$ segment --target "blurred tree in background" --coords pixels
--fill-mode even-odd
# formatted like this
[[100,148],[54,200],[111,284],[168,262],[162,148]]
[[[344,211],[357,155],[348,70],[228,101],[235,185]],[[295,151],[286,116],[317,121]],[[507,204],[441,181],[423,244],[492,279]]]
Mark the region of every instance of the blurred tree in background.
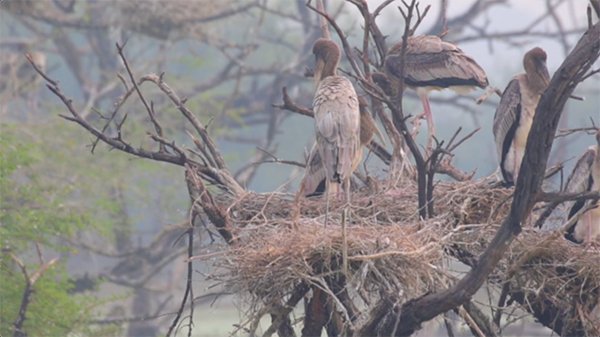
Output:
[[[47,168],[39,166],[43,153],[39,145],[22,137],[17,138],[17,129],[3,124],[0,128],[0,193],[0,235],[3,253],[0,257],[0,277],[2,281],[0,296],[2,303],[0,307],[1,335],[38,336],[65,336],[71,333],[79,333],[92,336],[110,335],[111,329],[90,328],[88,323],[89,317],[100,304],[96,298],[82,293],[83,290],[94,290],[94,286],[84,289],[78,289],[67,269],[67,259],[59,256],[74,251],[73,247],[65,246],[63,239],[71,237],[83,230],[99,233],[110,228],[112,221],[103,222],[93,218],[94,211],[69,201],[75,186],[58,183],[56,179],[44,177]],[[104,210],[105,215],[111,213]]]
[[[66,115],[64,106],[50,93],[24,57],[29,52],[40,67],[59,82],[85,120],[115,137],[122,136],[135,148],[157,147],[146,131],[155,127],[132,87],[114,44],[124,44],[132,72],[139,76],[149,73],[161,74],[208,129],[240,185],[256,191],[295,191],[302,168],[279,164],[280,159],[303,163],[314,133],[312,119],[273,107],[281,102],[283,86],[295,101],[310,107],[313,91],[312,82],[304,77],[305,68],[312,66],[311,45],[320,34],[317,15],[306,7],[304,0],[268,0],[218,1],[200,0],[144,1],[0,0],[0,238],[2,245],[0,280],[0,336],[13,335],[26,284],[25,277],[41,270],[30,298],[23,330],[29,336],[99,335],[158,336],[167,330],[184,292],[186,244],[182,238],[190,221],[189,199],[181,167],[134,158],[110,149],[91,134],[56,116]],[[577,0],[483,0],[461,1],[422,1],[434,5],[417,33],[441,34],[447,24],[446,40],[457,43],[485,68],[492,84],[502,89],[514,74],[522,71],[522,52],[537,44],[549,51],[549,65],[553,73],[587,27],[582,2]],[[497,167],[493,154],[484,159],[471,154],[493,152],[491,125],[497,97],[477,107],[470,97],[441,94],[431,98],[441,138],[448,138],[458,126],[484,129],[457,151],[455,165],[465,171],[477,170],[477,177],[490,175]],[[201,314],[194,332],[201,336],[226,335],[239,320],[238,299],[201,278],[213,268],[208,263],[196,263],[195,302]],[[193,146],[189,128],[171,102],[154,87],[140,85],[162,126],[162,133],[182,146]],[[597,120],[600,88],[596,76],[578,88],[577,94],[586,97],[586,102],[568,102],[560,128],[590,127],[590,118]],[[363,45],[358,11],[347,1],[326,1],[326,7],[346,33],[353,47]],[[556,163],[572,158],[592,142],[590,137],[581,132],[557,140],[551,162]],[[225,245],[211,225],[195,227],[195,254],[212,254]],[[389,43],[400,41],[403,25],[400,14],[392,10],[381,13],[378,20]],[[386,166],[376,159],[368,159],[366,166],[376,177],[385,175]],[[410,112],[420,109],[417,96],[407,91],[407,107]],[[543,329],[529,318],[526,329]],[[126,120],[121,130],[113,123]],[[209,306],[218,298],[223,298],[214,308]],[[382,0],[369,4],[374,9]]]

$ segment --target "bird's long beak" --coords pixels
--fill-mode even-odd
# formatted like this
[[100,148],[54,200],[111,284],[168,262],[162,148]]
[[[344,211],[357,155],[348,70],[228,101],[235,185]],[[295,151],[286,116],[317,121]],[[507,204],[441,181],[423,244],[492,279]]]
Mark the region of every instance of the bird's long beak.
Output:
[[322,58],[317,58],[313,74],[313,78],[315,85],[316,88],[321,80],[322,74],[325,64],[324,60],[320,59]]
[[540,60],[536,62],[536,72],[542,81],[542,82],[544,84],[544,88],[548,86],[550,81],[550,77],[547,66],[545,61]]

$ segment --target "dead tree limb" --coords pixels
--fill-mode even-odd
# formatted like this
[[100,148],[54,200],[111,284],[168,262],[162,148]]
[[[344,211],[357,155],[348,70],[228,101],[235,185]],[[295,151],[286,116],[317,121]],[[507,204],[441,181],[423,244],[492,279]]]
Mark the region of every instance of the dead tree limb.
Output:
[[24,331],[23,326],[25,322],[28,308],[31,302],[31,298],[35,291],[34,286],[41,276],[58,261],[57,257],[41,265],[33,274],[29,274],[25,265],[18,257],[11,253],[8,253],[10,257],[18,266],[22,273],[25,281],[25,288],[24,286],[22,297],[19,308],[18,315],[13,324],[14,337],[28,337],[27,333]]
[[518,179],[509,215],[503,222],[496,235],[470,272],[450,288],[436,293],[426,295],[398,306],[388,299],[382,300],[372,313],[372,317],[379,317],[377,324],[368,326],[377,328],[373,330],[362,330],[362,335],[390,335],[395,329],[395,336],[408,336],[421,327],[421,323],[429,320],[440,314],[465,303],[481,286],[495,267],[516,236],[521,232],[521,223],[527,217],[535,202],[543,180],[548,158],[561,114],[566,101],[600,55],[600,23],[597,23],[585,33],[554,75],[537,108]]

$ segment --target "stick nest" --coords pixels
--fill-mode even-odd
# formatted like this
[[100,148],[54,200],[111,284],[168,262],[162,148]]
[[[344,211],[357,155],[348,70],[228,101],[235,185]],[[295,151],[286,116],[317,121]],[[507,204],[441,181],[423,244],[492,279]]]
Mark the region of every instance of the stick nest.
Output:
[[[493,187],[487,180],[478,182],[440,183],[436,188],[434,204],[437,216],[426,221],[418,219],[416,186],[410,182],[381,191],[359,191],[354,193],[347,223],[347,244],[349,272],[344,279],[354,305],[364,314],[379,296],[393,296],[401,303],[424,294],[446,288],[460,276],[448,269],[448,257],[456,258],[468,264],[469,259],[474,262],[493,237],[510,208],[512,190]],[[232,290],[249,296],[253,307],[261,307],[260,312],[265,313],[265,306],[278,305],[301,283],[315,285],[333,296],[333,284],[341,275],[342,246],[341,215],[344,205],[340,202],[332,202],[325,227],[325,202],[323,198],[294,200],[294,196],[274,193],[264,194],[250,194],[236,200],[219,200],[229,205],[228,213],[236,227],[232,231],[237,240],[218,261],[221,273],[212,276]],[[590,312],[594,294],[597,301],[600,284],[600,251],[590,248],[586,250],[565,240],[559,233],[546,233],[526,228],[492,276],[492,281],[501,287],[507,280],[512,287],[544,294],[527,299],[541,305],[563,307],[576,298],[584,305],[584,313]]]

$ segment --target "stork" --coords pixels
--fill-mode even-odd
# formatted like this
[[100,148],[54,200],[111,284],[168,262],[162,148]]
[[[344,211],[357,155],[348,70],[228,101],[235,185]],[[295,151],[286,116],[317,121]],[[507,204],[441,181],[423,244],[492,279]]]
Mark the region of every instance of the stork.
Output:
[[[326,174],[326,212],[325,225],[327,225],[327,219],[329,208],[329,199],[332,193],[339,196],[340,185],[345,189],[346,203],[350,203],[350,177],[360,161],[356,159],[361,150],[360,143],[360,117],[358,97],[352,83],[346,77],[335,74],[342,54],[340,49],[333,41],[326,39],[318,39],[313,46],[313,51],[316,61],[314,76],[317,87],[313,101],[316,137],[316,146]],[[347,208],[344,208],[341,221],[342,233],[342,270],[345,275],[348,271],[347,242],[346,228]]]
[[[438,36],[423,35],[408,37],[404,60],[404,83],[410,88],[415,90],[423,105],[424,113],[428,126],[428,148],[431,148],[432,141],[435,130],[428,97],[429,92],[449,88],[461,94],[468,93],[476,87],[484,88],[488,86],[488,81],[485,71],[471,58],[455,45],[442,40]],[[391,48],[384,62],[386,72],[397,78],[401,75],[400,71],[402,43],[398,43]]]
[[[317,149],[316,143],[314,143],[309,155],[304,176],[301,183],[302,193],[308,197],[322,195],[325,191],[326,179],[326,173],[321,158]],[[376,134],[383,142],[383,137],[368,109],[367,102],[361,97],[359,97],[360,127],[360,142],[361,148],[368,145]],[[363,158],[363,151],[359,149],[356,153],[353,163],[353,172]]]
[[516,182],[521,163],[525,150],[527,139],[533,120],[537,106],[542,94],[548,86],[550,77],[546,65],[547,55],[543,49],[536,47],[527,52],[524,56],[523,61],[525,72],[514,77],[504,91],[494,117],[493,130],[503,181],[506,186],[513,186]]
[[326,175],[326,186],[327,196],[338,193],[342,184],[346,191],[346,200],[349,201],[349,180],[356,167],[356,160],[357,154],[360,150],[360,118],[358,98],[352,83],[345,77],[336,74],[341,55],[340,49],[333,41],[326,39],[318,39],[313,46],[313,53],[316,59],[314,78],[317,84],[317,89],[314,96],[313,107],[315,121],[316,141],[318,151],[321,158]]
[[[565,186],[565,192],[570,193],[578,193],[595,191],[600,193],[600,129],[596,134],[596,144],[589,147],[577,162]],[[600,202],[597,200],[579,200],[574,203],[569,211],[568,218],[572,218],[577,213],[584,207],[596,207],[585,211],[575,223],[566,232],[565,237],[570,240],[577,243],[589,243],[600,239]]]

